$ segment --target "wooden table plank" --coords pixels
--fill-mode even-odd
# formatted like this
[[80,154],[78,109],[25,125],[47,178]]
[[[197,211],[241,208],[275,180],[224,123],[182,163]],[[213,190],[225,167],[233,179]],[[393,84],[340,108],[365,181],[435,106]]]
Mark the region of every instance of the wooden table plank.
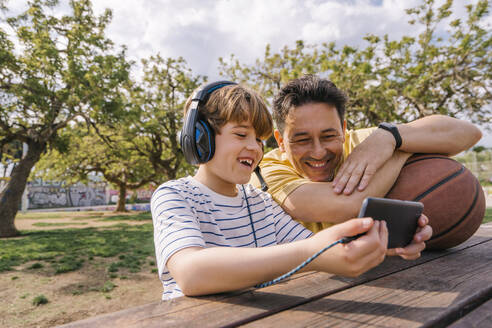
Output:
[[136,327],[194,327],[212,327],[234,325],[245,323],[262,318],[334,293],[398,272],[423,263],[447,256],[462,249],[482,243],[492,239],[492,228],[484,232],[480,230],[475,236],[463,244],[451,250],[439,252],[427,252],[419,259],[415,261],[405,261],[398,258],[390,258],[381,265],[358,278],[354,279],[345,278],[323,273],[305,273],[295,276],[286,282],[259,290],[252,289],[226,294],[203,297],[183,297],[170,301],[153,303],[91,318],[67,324],[61,327],[88,327],[101,326]]
[[441,258],[414,267],[323,298],[281,313],[251,323],[246,327],[327,327],[444,327],[458,318],[460,310],[465,308],[470,304],[479,304],[492,297],[492,240],[479,245],[462,250]]
[[492,299],[491,299],[478,307],[454,323],[449,326],[449,328],[488,328],[492,327]]

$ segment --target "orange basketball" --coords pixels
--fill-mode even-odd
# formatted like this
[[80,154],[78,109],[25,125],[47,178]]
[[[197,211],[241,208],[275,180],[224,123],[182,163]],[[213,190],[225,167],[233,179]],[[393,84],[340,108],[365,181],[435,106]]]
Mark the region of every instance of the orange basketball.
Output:
[[433,230],[433,236],[426,244],[428,249],[444,249],[453,247],[465,241],[473,235],[480,225],[484,217],[486,204],[483,190],[476,177],[460,163],[446,156],[434,154],[415,154],[408,159],[401,171],[399,176],[391,190],[387,193],[386,198],[419,201],[424,204],[424,213],[429,219],[429,223]]

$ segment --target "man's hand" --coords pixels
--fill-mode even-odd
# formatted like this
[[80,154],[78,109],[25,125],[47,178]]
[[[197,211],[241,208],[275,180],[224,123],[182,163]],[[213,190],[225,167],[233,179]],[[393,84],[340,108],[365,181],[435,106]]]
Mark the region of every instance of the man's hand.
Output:
[[431,238],[432,234],[432,229],[430,225],[428,225],[429,220],[425,215],[421,215],[418,221],[419,226],[410,245],[409,245],[404,248],[400,248],[388,249],[387,254],[389,256],[395,256],[397,255],[407,260],[413,260],[419,258],[421,255],[421,251],[425,250],[425,242]]
[[343,193],[347,195],[351,194],[356,188],[361,192],[365,189],[374,175],[393,155],[395,147],[395,140],[393,136],[390,132],[381,129],[377,129],[360,144],[354,148],[340,168],[333,182],[333,186],[335,193]]

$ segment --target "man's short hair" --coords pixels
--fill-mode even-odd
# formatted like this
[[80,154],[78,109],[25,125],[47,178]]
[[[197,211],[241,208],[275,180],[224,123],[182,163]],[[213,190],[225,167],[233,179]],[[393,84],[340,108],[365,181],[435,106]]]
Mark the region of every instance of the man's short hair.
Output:
[[[199,106],[201,117],[205,118],[213,129],[216,134],[220,134],[220,129],[229,122],[239,122],[247,121],[251,123],[258,138],[266,139],[272,134],[273,128],[273,124],[272,117],[264,101],[258,93],[244,86],[238,85],[227,85],[211,93],[209,98],[204,106]],[[185,117],[188,110],[191,104],[191,95],[185,105],[184,113]]]
[[273,104],[273,118],[276,124],[276,128],[282,133],[284,132],[286,118],[290,110],[310,103],[323,103],[334,106],[336,109],[343,127],[343,123],[347,98],[344,92],[337,88],[334,83],[326,79],[322,79],[315,75],[306,75],[300,78],[294,79],[283,86],[275,98]]

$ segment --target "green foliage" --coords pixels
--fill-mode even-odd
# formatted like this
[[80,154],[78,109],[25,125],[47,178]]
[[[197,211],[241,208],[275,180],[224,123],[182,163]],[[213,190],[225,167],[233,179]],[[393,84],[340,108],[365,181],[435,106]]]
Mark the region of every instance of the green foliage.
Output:
[[116,286],[113,282],[109,281],[106,281],[101,289],[101,292],[105,292],[106,293],[112,291]]
[[130,88],[128,97],[129,111],[128,121],[124,121],[126,139],[138,153],[146,157],[158,175],[155,182],[159,183],[163,181],[186,175],[192,172],[193,167],[184,161],[184,157],[179,147],[178,134],[182,126],[183,113],[186,100],[197,87],[204,82],[205,78],[199,75],[194,75],[183,58],[163,58],[159,55],[142,60],[143,70],[143,77],[141,81],[136,83]]
[[108,216],[101,219],[98,221],[151,221],[152,219],[151,212],[143,212],[129,216],[127,215],[118,215]]
[[42,304],[47,304],[49,302],[47,298],[42,294],[40,294],[33,299],[32,304],[35,306],[44,305]]
[[111,20],[111,12],[107,10],[97,18],[92,11],[92,3],[88,0],[75,0],[69,2],[70,14],[60,16],[55,9],[59,1],[39,0],[28,1],[28,9],[19,15],[11,16],[5,9],[5,19],[0,30],[0,135],[0,146],[2,157],[5,152],[4,147],[16,143],[25,143],[28,147],[26,156],[19,160],[19,166],[24,168],[17,174],[11,176],[18,180],[11,180],[1,195],[2,199],[0,210],[0,223],[8,235],[15,235],[14,219],[30,170],[49,146],[63,153],[70,149],[64,130],[75,122],[83,121],[89,126],[112,123],[119,120],[124,113],[122,96],[120,90],[129,77],[130,64],[125,58],[125,50],[115,50],[113,44],[103,33]]
[[55,226],[59,226],[76,225],[86,225],[89,223],[85,222],[75,222],[57,223],[40,222],[38,223],[34,223],[33,226],[42,227]]
[[[438,7],[434,0],[424,0],[420,6],[407,10],[413,29],[423,30],[417,37],[404,36],[399,40],[390,40],[389,36],[368,35],[364,38],[367,43],[365,47],[357,48],[346,45],[338,48],[333,42],[319,45],[306,45],[300,40],[293,49],[285,47],[278,53],[271,53],[270,46],[266,47],[265,56],[252,65],[243,65],[232,54],[229,60],[219,59],[221,75],[240,81],[249,82],[270,101],[272,97],[284,82],[305,73],[315,73],[329,78],[349,96],[347,119],[350,128],[373,126],[382,121],[406,122],[432,114],[443,114],[468,118],[475,123],[492,123],[491,91],[492,59],[492,31],[485,21],[491,4],[486,0],[480,0],[474,5],[467,5],[467,17],[449,21],[452,1],[448,0]],[[435,32],[447,22],[447,30],[444,34]]]
[[[100,230],[92,228],[74,229],[58,229],[49,231],[32,231],[23,233],[21,238],[2,240],[2,246],[0,250],[0,272],[11,270],[20,265],[29,261],[35,261],[48,264],[54,274],[78,270],[83,266],[86,259],[93,258],[90,265],[103,265],[109,268],[123,269],[132,272],[138,272],[146,265],[150,258],[154,258],[154,248],[152,234],[152,223],[132,227],[127,225]],[[114,259],[109,264],[105,258]]]
[[485,216],[483,222],[484,223],[492,222],[492,208],[487,208],[485,214]]
[[65,255],[55,263],[54,262],[53,266],[55,270],[55,274],[58,274],[68,272],[75,271],[81,268],[83,264],[84,260],[80,259],[78,256],[70,255]]
[[41,263],[37,262],[28,267],[28,269],[37,269],[42,268],[45,266]]

